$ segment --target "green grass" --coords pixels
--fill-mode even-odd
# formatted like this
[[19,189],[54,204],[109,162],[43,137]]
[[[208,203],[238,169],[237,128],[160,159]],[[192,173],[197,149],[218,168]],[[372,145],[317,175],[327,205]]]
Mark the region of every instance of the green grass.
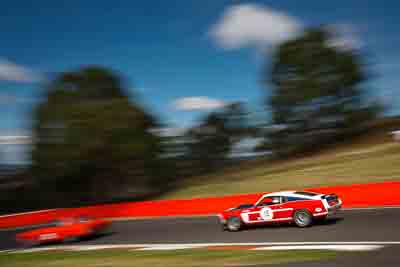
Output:
[[116,250],[110,250],[79,252],[48,252],[20,253],[10,254],[0,253],[0,266],[5,267],[74,267],[79,266],[92,267],[123,267],[127,266],[144,267],[173,267],[178,266],[186,267],[197,266],[201,267],[216,266],[241,266],[259,264],[272,264],[294,262],[299,262],[331,259],[337,256],[337,252],[321,251],[270,251],[270,252],[238,250],[220,250],[216,251],[200,249],[190,249],[188,250],[164,251],[138,251]]
[[261,161],[240,165],[234,168],[226,169],[211,175],[191,178],[178,189],[162,197],[166,199],[189,198],[228,195],[233,194],[265,192],[289,189],[296,189],[321,186],[376,182],[400,180],[400,143],[394,142],[388,133],[378,133],[359,138],[351,143],[347,142],[330,148],[310,156],[304,156],[293,159],[274,161]]

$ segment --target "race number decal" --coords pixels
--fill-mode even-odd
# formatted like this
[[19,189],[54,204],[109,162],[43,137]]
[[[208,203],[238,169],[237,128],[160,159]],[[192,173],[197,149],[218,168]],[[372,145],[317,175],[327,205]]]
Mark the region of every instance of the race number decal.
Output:
[[269,207],[265,207],[261,209],[260,214],[262,219],[265,220],[271,220],[273,217],[273,213],[272,209],[268,208]]

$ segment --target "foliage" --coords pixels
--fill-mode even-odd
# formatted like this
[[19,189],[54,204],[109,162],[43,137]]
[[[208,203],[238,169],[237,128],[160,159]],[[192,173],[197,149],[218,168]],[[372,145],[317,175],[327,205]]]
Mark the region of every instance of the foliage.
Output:
[[137,103],[129,99],[125,93],[120,79],[109,70],[98,67],[87,67],[75,72],[70,72],[61,74],[49,84],[46,99],[36,110],[34,133],[36,142],[32,152],[32,158],[35,177],[40,181],[40,187],[50,199],[61,199],[66,198],[80,201],[107,200],[113,198],[138,197],[162,190],[161,187],[168,184],[163,162],[160,157],[162,150],[159,137],[152,133],[151,129],[157,125],[156,120]]
[[271,69],[265,73],[266,80],[272,84],[274,89],[266,104],[272,110],[272,129],[269,133],[268,137],[276,152],[292,152],[298,150],[311,149],[317,144],[328,142],[344,130],[353,128],[375,117],[379,111],[379,107],[374,103],[367,103],[365,82],[368,78],[368,74],[359,54],[352,50],[333,46],[331,41],[332,37],[331,33],[322,29],[312,29],[297,38],[281,44],[274,55]]
[[186,135],[187,143],[187,150],[186,156],[188,160],[192,161],[192,168],[195,168],[197,173],[212,171],[219,167],[227,157],[234,142],[240,140],[240,138],[247,134],[248,130],[246,124],[247,115],[244,106],[240,103],[232,103],[221,110],[212,112],[206,115],[200,123],[188,131]]

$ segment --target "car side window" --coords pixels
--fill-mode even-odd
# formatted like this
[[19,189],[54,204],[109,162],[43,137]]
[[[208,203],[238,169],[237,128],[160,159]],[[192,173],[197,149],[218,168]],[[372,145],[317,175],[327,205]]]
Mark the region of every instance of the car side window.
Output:
[[307,200],[307,199],[299,197],[287,197],[287,201],[289,202],[294,201],[298,201]]

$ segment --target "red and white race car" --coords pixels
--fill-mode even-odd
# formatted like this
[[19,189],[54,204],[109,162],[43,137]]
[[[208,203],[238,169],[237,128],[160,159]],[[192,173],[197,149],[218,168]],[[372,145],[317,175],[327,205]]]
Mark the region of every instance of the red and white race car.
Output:
[[334,214],[341,209],[342,203],[341,199],[335,194],[326,195],[312,192],[294,191],[283,191],[263,195],[255,204],[242,204],[235,208],[231,208],[219,214],[220,221],[224,229],[231,231],[239,231],[243,226],[250,225],[258,225],[274,223],[288,223],[293,222],[300,227],[306,227],[311,225],[314,220],[320,220],[324,219],[329,215]]
[[102,233],[112,224],[108,221],[100,219],[94,219],[83,216],[80,217],[64,218],[56,220],[45,226],[37,229],[24,232],[20,233],[16,235],[16,240],[21,243],[25,245],[38,245],[46,243],[59,242],[64,242],[76,240],[83,237],[91,236]]

